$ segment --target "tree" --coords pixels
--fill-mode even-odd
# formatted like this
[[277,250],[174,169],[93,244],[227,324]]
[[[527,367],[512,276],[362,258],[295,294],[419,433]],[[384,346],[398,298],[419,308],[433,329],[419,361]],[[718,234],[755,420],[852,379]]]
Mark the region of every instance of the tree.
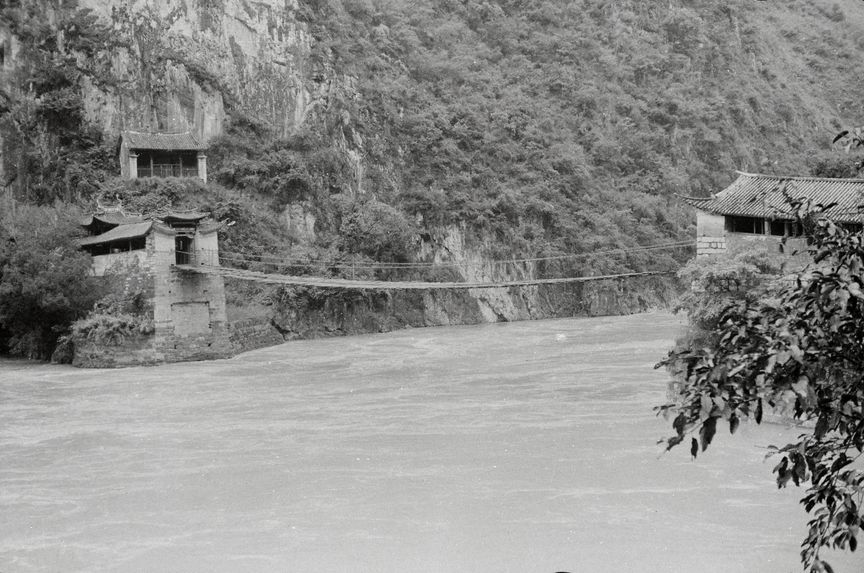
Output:
[[82,231],[66,207],[34,207],[20,206],[15,210],[4,207],[0,211],[0,342],[10,354],[43,359],[50,357],[58,338],[68,331],[71,323],[82,316],[104,292],[98,279],[90,276],[90,256],[77,248],[76,239]]
[[792,283],[780,283],[767,297],[733,300],[719,318],[715,342],[706,346],[694,345],[672,351],[658,366],[667,366],[680,384],[678,400],[656,409],[671,418],[675,435],[665,441],[668,450],[690,439],[691,454],[695,457],[710,446],[722,419],[733,434],[743,419],[761,423],[765,411],[788,408],[794,418],[814,424],[813,429],[801,434],[796,441],[773,451],[780,459],[773,470],[779,488],[791,482],[808,487],[801,501],[810,517],[808,535],[802,543],[801,560],[810,572],[833,571],[830,565],[820,558],[820,550],[826,547],[856,551],[859,530],[864,523],[864,470],[860,469],[864,442],[864,235],[847,232],[826,220],[817,221],[813,235],[813,264]]

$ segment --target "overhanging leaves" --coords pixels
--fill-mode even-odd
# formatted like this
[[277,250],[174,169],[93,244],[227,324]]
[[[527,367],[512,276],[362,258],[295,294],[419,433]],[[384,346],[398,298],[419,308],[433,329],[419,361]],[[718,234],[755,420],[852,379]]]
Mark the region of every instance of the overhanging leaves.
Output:
[[831,571],[830,566],[818,556],[823,547],[856,550],[858,533],[864,522],[859,503],[864,499],[864,472],[852,463],[864,447],[864,308],[861,285],[864,280],[864,238],[823,220],[813,222],[813,264],[794,281],[783,281],[760,297],[746,297],[726,307],[708,337],[675,350],[661,363],[676,375],[679,392],[673,425],[677,441],[668,443],[669,449],[683,440],[684,432],[695,432],[700,439],[692,438],[690,453],[694,458],[714,442],[718,419],[726,419],[733,434],[744,419],[762,423],[767,410],[777,417],[794,413],[795,417],[814,424],[794,442],[772,450],[780,459],[772,469],[779,488],[791,483],[808,488],[802,504],[810,516],[808,536],[802,544],[802,562],[813,571]]

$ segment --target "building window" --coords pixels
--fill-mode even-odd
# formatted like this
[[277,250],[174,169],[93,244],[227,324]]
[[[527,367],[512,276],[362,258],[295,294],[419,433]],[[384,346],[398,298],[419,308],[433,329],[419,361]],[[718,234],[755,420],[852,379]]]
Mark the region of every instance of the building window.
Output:
[[725,219],[726,232],[753,234],[764,234],[764,219],[752,217],[730,216],[726,216]]
[[775,236],[786,236],[786,221],[778,220],[771,220],[769,226],[769,231],[770,235]]
[[794,221],[782,220],[772,220],[770,223],[769,233],[774,236],[799,237],[803,235],[803,229],[800,223]]

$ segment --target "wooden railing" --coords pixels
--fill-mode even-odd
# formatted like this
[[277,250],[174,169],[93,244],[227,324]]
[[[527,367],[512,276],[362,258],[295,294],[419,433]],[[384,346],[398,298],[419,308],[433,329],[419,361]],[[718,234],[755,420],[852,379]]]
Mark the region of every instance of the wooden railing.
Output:
[[153,177],[198,177],[198,171],[197,167],[187,167],[174,164],[154,164],[152,167],[148,166],[139,166],[137,172],[138,178]]

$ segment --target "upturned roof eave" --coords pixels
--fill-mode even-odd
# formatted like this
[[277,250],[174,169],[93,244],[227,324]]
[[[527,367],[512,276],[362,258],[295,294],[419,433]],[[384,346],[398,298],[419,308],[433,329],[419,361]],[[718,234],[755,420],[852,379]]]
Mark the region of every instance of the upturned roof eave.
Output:
[[147,235],[152,227],[152,222],[148,222],[134,223],[126,225],[120,225],[109,230],[99,235],[85,238],[79,240],[78,245],[82,247],[129,240],[143,237]]
[[88,227],[98,222],[109,225],[119,226],[145,222],[147,220],[143,217],[134,215],[115,214],[115,213],[105,214],[93,214],[79,221],[82,227]]

